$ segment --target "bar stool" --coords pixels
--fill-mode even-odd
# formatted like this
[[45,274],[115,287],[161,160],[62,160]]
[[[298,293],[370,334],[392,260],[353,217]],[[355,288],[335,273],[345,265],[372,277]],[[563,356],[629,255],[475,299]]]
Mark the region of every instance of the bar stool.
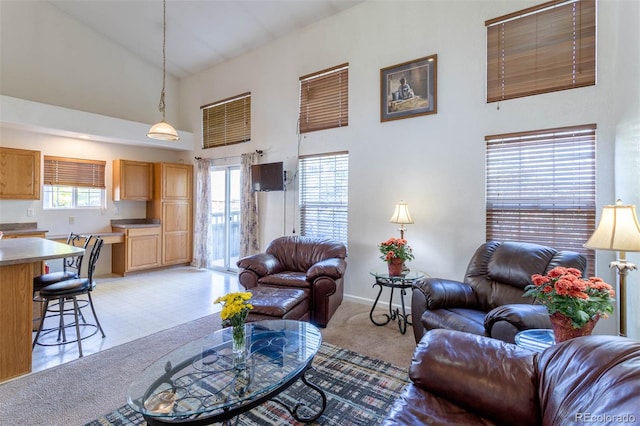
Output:
[[[44,314],[46,319],[49,311],[52,315],[47,317],[59,316],[59,327],[43,330],[44,319],[40,324],[32,345],[32,351],[36,344],[43,346],[53,346],[76,342],[78,343],[79,357],[83,357],[81,341],[95,335],[99,329],[104,339],[105,334],[99,322],[92,300],[91,293],[96,284],[93,278],[95,268],[103,243],[102,238],[96,237],[95,242],[89,257],[87,278],[78,278],[61,281],[47,286],[40,289],[40,296],[44,301]],[[79,319],[80,310],[77,297],[86,294],[96,323],[92,324],[83,319],[81,323]],[[64,317],[67,311],[64,307],[65,301],[69,299],[73,301],[74,323],[65,324]],[[54,331],[58,331],[58,340],[54,343],[48,343],[38,342],[39,338]],[[76,336],[75,340],[67,340],[65,329],[75,326]],[[91,333],[82,337],[80,327],[90,327],[96,329]],[[49,305],[51,300],[57,300],[58,309],[50,310]]]
[[[42,288],[61,281],[80,277],[83,258],[83,255],[81,255],[63,259],[63,271],[48,273],[34,277],[33,282],[34,294]],[[85,240],[81,247],[86,250],[92,237],[91,235],[87,236],[84,236],[70,232],[67,238],[66,244],[76,247],[81,246],[80,241],[84,238]]]

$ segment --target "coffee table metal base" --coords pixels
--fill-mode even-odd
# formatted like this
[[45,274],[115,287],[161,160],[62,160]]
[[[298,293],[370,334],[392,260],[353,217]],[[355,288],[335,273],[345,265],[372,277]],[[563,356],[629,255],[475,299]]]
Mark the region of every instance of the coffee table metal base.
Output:
[[[183,418],[177,417],[162,417],[142,415],[149,426],[162,425],[187,425],[194,426],[209,425],[215,423],[221,422],[226,425],[231,424],[230,421],[235,418],[237,423],[237,416],[246,412],[268,401],[274,402],[284,407],[291,415],[296,420],[303,423],[311,423],[318,419],[325,411],[327,402],[327,397],[323,390],[318,386],[310,382],[306,377],[306,372],[313,368],[310,362],[305,369],[277,388],[252,402],[244,404],[237,408],[229,408],[217,413],[210,413]],[[282,401],[276,398],[279,395],[298,380],[301,380],[305,385],[318,393],[322,401],[321,406],[317,413],[309,415],[304,415],[300,413],[300,409],[306,405],[302,402],[298,402],[294,407],[290,407]]]

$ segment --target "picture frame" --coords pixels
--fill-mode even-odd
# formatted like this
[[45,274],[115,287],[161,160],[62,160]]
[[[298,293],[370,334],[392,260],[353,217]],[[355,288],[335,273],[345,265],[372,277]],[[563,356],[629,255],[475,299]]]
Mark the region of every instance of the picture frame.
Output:
[[436,54],[380,69],[381,91],[381,122],[414,117],[437,113],[437,54]]

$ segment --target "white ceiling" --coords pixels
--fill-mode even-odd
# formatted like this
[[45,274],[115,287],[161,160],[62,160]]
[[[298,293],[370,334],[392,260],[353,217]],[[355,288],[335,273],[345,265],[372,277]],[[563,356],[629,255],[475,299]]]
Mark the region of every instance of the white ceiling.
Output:
[[[198,73],[224,61],[268,43],[287,34],[356,5],[365,0],[167,0],[166,71],[179,79]],[[161,0],[47,0],[54,6],[150,63],[162,69],[162,48],[163,4]]]

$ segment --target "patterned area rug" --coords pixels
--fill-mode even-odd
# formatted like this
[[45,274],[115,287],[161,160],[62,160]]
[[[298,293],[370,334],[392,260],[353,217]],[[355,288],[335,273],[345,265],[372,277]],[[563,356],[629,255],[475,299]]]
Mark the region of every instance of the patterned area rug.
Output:
[[[323,343],[313,362],[314,369],[306,373],[309,381],[320,386],[327,395],[327,406],[322,416],[313,425],[357,425],[368,426],[381,424],[394,400],[408,380],[407,370],[382,361],[367,357],[346,349]],[[249,426],[280,425],[284,424],[299,425],[284,408],[274,402],[266,402],[239,417],[238,424]],[[147,425],[142,416],[126,405],[86,425],[90,426],[129,425]],[[304,401],[311,410],[321,405],[315,392],[310,392],[308,388],[298,381],[280,395],[279,399],[292,406],[298,401]]]

